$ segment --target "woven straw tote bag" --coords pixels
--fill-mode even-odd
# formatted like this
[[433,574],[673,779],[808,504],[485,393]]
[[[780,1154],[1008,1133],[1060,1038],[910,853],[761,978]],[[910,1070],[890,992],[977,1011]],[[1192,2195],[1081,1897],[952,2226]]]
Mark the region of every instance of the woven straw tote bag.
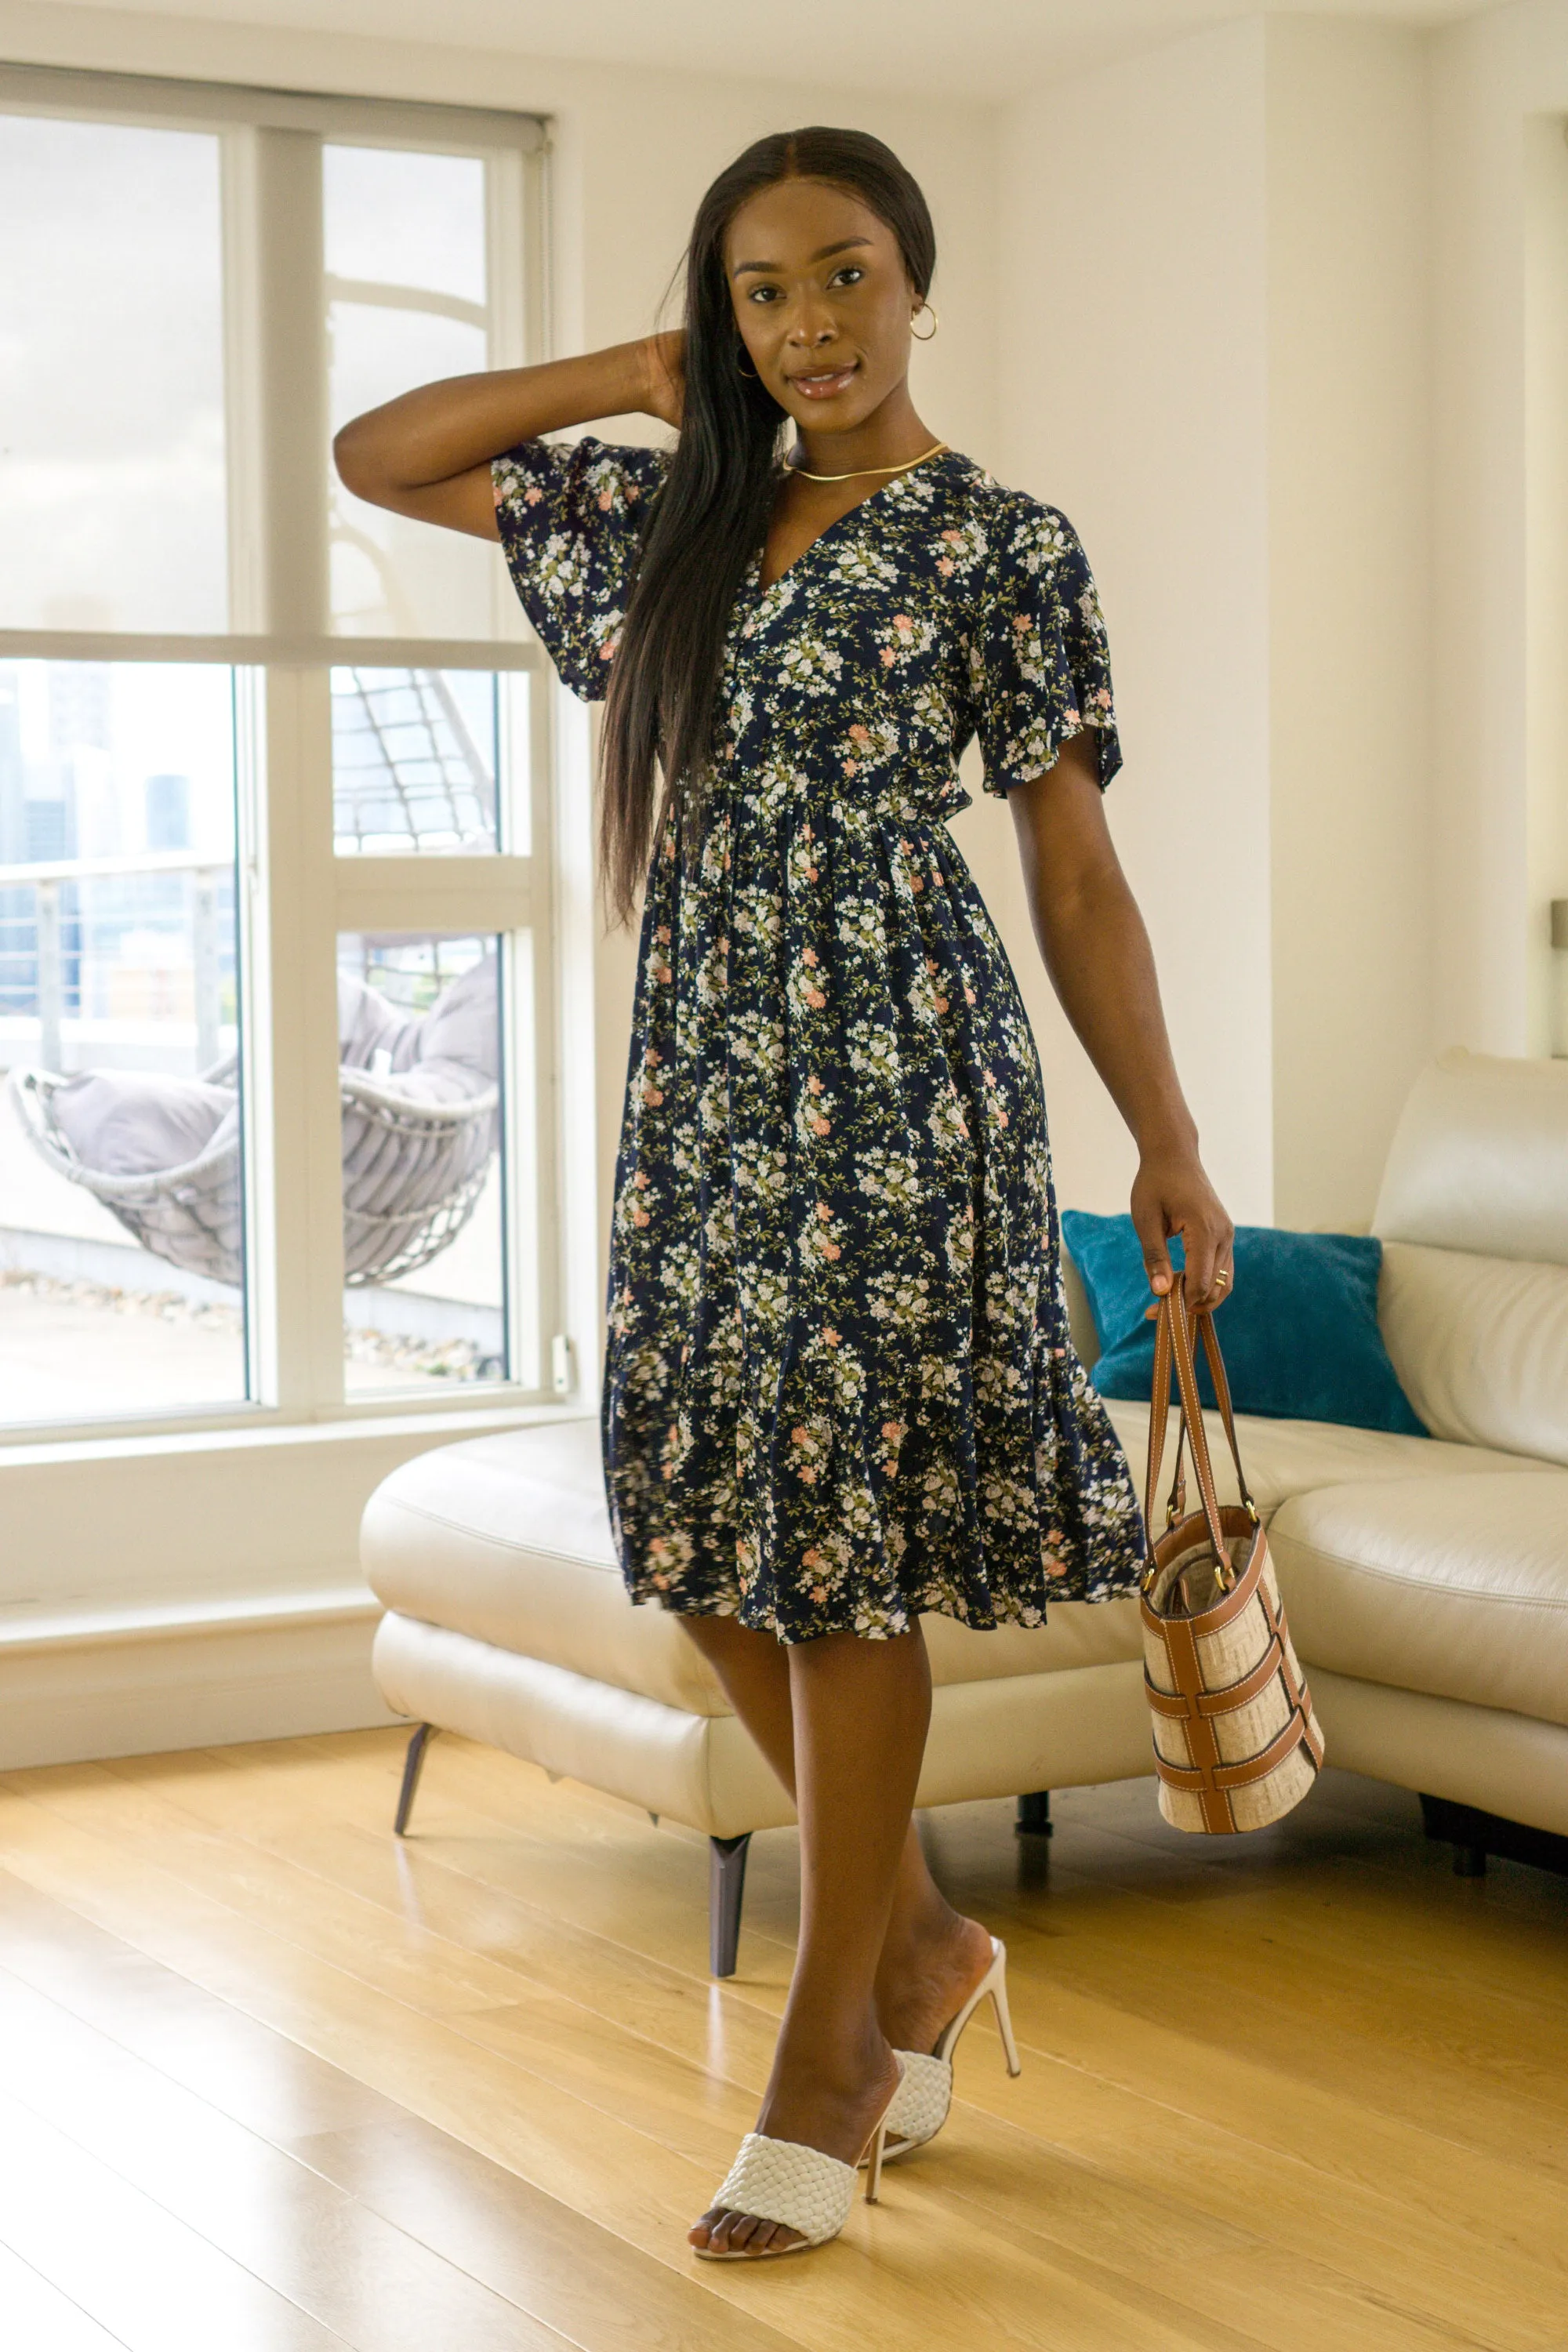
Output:
[[[1224,1833],[1258,1829],[1286,1814],[1308,1793],[1322,1763],[1325,1744],[1289,1632],[1264,1530],[1242,1471],[1230,1395],[1210,1314],[1195,1318],[1237,1472],[1242,1504],[1222,1507],[1218,1503],[1198,1392],[1191,1320],[1178,1286],[1161,1301],[1158,1316],[1144,1507],[1149,1554],[1141,1604],[1147,1697],[1151,1706],[1160,1811],[1179,1830]],[[1172,1369],[1176,1374],[1180,1418],[1174,1478],[1163,1536],[1153,1538],[1155,1499],[1167,1431]],[[1190,1444],[1201,1507],[1187,1516],[1183,1455]]]

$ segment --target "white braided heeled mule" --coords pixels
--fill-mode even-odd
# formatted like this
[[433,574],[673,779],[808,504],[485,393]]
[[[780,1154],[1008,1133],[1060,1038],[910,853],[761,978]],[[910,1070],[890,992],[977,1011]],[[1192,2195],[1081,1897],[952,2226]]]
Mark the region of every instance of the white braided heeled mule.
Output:
[[934,2137],[947,2119],[952,2097],[952,2053],[962,2033],[984,2000],[992,2001],[1009,2076],[1016,2077],[1022,2070],[1012,2029],[1005,1981],[1006,1958],[1005,1944],[993,1937],[991,1967],[963,2008],[942,2031],[932,2053],[898,2051],[904,2074],[886,2116],[885,2161],[891,2162],[908,2155]]
[[[715,2196],[713,2206],[762,2221],[774,2222],[799,2233],[798,2242],[784,2247],[775,2243],[757,2251],[692,2246],[691,2252],[702,2260],[755,2261],[816,2248],[839,2235],[852,2208],[858,2169],[805,2144],[778,2140],[753,2132],[746,2136],[727,2177]],[[903,2086],[901,2078],[858,2163],[867,2169],[865,2202],[877,2203],[889,2114]]]

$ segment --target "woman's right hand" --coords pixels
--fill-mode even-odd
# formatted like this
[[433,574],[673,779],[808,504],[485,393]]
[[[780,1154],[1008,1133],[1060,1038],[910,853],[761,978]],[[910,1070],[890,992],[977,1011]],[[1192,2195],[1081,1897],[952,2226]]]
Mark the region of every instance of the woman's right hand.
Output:
[[646,339],[647,389],[643,404],[644,410],[677,430],[681,425],[684,398],[684,330],[672,330],[657,333]]

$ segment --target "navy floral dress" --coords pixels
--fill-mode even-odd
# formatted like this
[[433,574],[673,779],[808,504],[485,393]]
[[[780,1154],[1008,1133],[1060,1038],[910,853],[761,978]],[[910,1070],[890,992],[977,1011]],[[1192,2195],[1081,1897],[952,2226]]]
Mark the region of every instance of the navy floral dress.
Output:
[[[958,752],[978,732],[988,790],[1001,793],[1050,766],[1065,737],[1093,728],[1103,782],[1119,766],[1103,625],[1085,556],[1064,518],[949,452],[888,483],[836,523],[770,588],[753,563],[731,625],[718,709],[715,774],[699,870],[686,874],[668,829],[649,870],[612,1243],[603,1442],[612,1521],[631,1594],[684,1613],[731,1614],[792,1643],[842,1630],[886,1639],[933,1611],[978,1627],[1043,1623],[1048,1597],[1099,1600],[1136,1589],[1142,1525],[1123,1454],[1068,1340],[1040,1074],[1032,1034],[1005,953],[944,821],[968,803],[956,774]],[[668,462],[659,452],[585,439],[570,448],[526,443],[495,463],[501,541],[522,603],[567,685],[591,699],[604,695],[646,513]]]

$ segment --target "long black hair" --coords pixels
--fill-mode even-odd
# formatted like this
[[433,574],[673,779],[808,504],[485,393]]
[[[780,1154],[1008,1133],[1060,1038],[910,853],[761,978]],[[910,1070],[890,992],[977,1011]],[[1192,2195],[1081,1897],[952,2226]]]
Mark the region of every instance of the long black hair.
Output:
[[713,711],[729,621],[748,565],[765,538],[776,489],[783,410],[752,371],[735,322],[723,257],[723,238],[737,210],[752,197],[786,178],[809,178],[839,186],[874,212],[895,235],[914,293],[925,297],[935,268],[935,237],[928,205],[916,182],[886,144],[861,131],[816,126],[762,138],[745,150],[711,184],[699,206],[686,257],[684,402],[679,436],[665,484],[653,502],[610,683],[602,742],[601,866],[611,914],[626,920],[640,887],[658,813],[658,771],[678,815],[685,857],[696,855],[712,751]]

